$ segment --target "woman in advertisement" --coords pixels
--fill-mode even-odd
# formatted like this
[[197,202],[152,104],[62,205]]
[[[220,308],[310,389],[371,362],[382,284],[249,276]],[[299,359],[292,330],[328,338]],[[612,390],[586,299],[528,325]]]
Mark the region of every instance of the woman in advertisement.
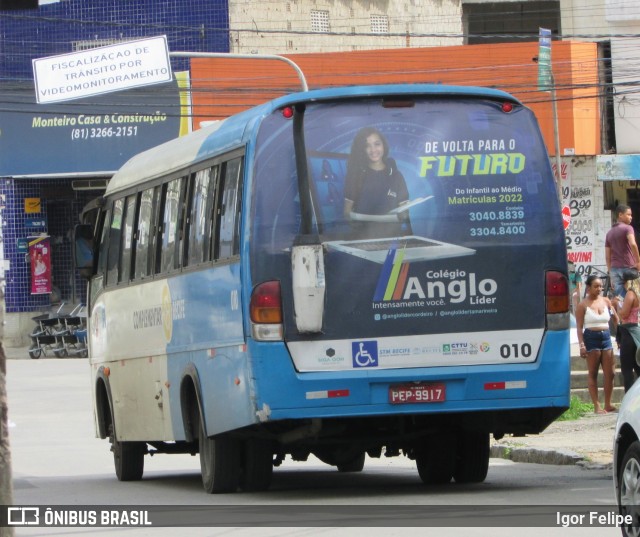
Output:
[[407,203],[410,198],[404,177],[397,168],[395,161],[389,157],[389,145],[382,133],[373,127],[365,127],[358,132],[353,141],[348,161],[345,182],[344,216],[352,224],[352,229],[358,238],[370,238],[399,236],[412,234],[408,210],[400,210],[401,206]]

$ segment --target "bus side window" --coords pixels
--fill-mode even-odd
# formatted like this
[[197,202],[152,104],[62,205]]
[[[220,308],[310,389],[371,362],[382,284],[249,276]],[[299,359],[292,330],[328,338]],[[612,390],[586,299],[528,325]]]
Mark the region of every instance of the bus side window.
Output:
[[207,218],[207,241],[205,245],[204,260],[213,260],[218,259],[218,254],[217,231],[219,227],[218,214],[217,208],[219,203],[220,193],[221,169],[221,165],[216,165],[211,167],[211,175],[209,192],[207,202],[206,216]]
[[179,235],[181,227],[180,215],[181,197],[183,178],[178,178],[169,182],[166,188],[164,204],[164,211],[162,235],[160,265],[160,272],[165,273],[170,271],[180,265],[176,261],[177,254],[179,250]]
[[134,266],[134,279],[140,279],[144,278],[150,274],[150,248],[152,239],[153,221],[153,213],[154,189],[150,188],[142,192],[140,198],[140,204],[138,220],[136,231],[137,242]]
[[111,222],[111,208],[102,213],[102,220],[101,224],[99,249],[97,269],[97,274],[104,277],[106,274],[109,233]]
[[189,216],[189,222],[187,240],[188,245],[187,256],[187,265],[194,265],[202,262],[207,259],[208,251],[207,245],[209,241],[210,226],[211,200],[210,191],[212,187],[212,168],[207,168],[197,172],[194,177]]
[[185,179],[185,184],[183,189],[182,204],[182,221],[183,227],[180,233],[180,241],[181,245],[180,250],[180,266],[184,267],[189,265],[189,252],[191,247],[189,238],[191,233],[192,221],[193,192],[195,182],[194,178],[196,173],[190,173]]
[[135,254],[134,241],[134,230],[137,201],[137,195],[131,195],[126,198],[125,210],[122,229],[123,233],[121,244],[120,265],[119,282],[127,282],[130,278],[131,272],[132,258]]
[[223,189],[221,203],[219,207],[219,259],[230,257],[239,253],[239,230],[241,199],[240,177],[242,160],[241,158],[237,158],[225,163],[224,168]]
[[117,284],[118,276],[120,246],[122,222],[124,203],[124,198],[114,201],[111,224],[109,230],[107,261],[107,285]]
[[193,174],[188,174],[182,178],[182,183],[180,193],[178,209],[177,231],[177,235],[175,259],[175,268],[180,268],[186,266],[188,247],[189,218],[191,205],[190,198],[193,185]]

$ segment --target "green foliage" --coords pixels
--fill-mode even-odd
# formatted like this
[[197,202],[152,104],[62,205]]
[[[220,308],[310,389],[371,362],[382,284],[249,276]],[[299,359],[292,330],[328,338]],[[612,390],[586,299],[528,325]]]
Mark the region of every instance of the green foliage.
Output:
[[558,418],[558,421],[567,421],[576,420],[588,413],[592,413],[594,411],[594,407],[592,403],[588,403],[583,401],[579,398],[575,396],[571,396],[570,405],[569,409]]

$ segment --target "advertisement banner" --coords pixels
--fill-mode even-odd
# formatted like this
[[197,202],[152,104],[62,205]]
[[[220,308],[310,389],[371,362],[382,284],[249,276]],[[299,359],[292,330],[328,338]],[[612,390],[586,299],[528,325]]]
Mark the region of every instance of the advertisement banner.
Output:
[[[487,100],[433,98],[388,106],[370,102],[309,106],[305,109],[305,136],[316,221],[324,249],[325,305],[321,335],[300,333],[294,323],[284,325],[287,343],[299,371],[374,368],[414,367],[418,365],[522,363],[535,361],[545,325],[545,272],[566,270],[567,257],[558,196],[546,150],[532,115],[525,107],[511,107]],[[258,179],[253,217],[252,242],[253,277],[258,281],[280,280],[284,294],[291,288],[291,262],[286,252],[301,226],[291,125],[280,113],[265,119],[258,135],[255,174]],[[567,234],[579,248],[589,248],[591,237],[587,224],[594,210],[567,186],[573,225]]]
[[148,88],[139,88],[75,100],[71,103],[53,104],[36,104],[33,92],[33,84],[25,84],[12,91],[11,103],[0,109],[0,130],[2,137],[0,148],[0,177],[51,176],[73,174],[80,176],[112,175],[132,156],[150,148],[187,133],[189,129],[187,106],[181,86],[188,83],[185,73],[176,73],[177,80],[153,87],[152,98]]
[[31,294],[35,295],[40,294],[49,294],[52,290],[51,265],[51,254],[50,241],[49,237],[37,237],[29,241],[30,275],[31,273]]

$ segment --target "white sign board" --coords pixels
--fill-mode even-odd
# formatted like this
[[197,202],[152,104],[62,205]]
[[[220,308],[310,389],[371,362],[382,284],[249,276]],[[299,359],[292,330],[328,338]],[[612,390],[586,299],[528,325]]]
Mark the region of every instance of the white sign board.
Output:
[[32,59],[37,103],[47,103],[64,101],[136,87],[172,81],[172,78],[166,36],[161,36],[90,49],[81,52],[36,59]]

